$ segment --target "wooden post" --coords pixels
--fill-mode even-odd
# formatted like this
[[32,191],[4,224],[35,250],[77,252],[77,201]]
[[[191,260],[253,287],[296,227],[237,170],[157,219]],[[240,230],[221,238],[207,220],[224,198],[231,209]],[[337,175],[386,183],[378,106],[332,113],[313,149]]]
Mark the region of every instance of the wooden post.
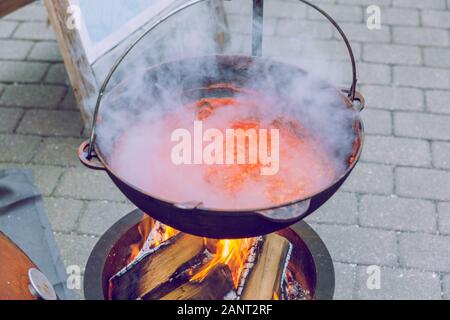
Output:
[[67,23],[70,18],[68,11],[70,5],[68,0],[44,0],[48,12],[49,18],[55,32],[57,38],[68,75],[78,104],[81,110],[82,116],[85,123],[90,125],[91,121],[91,112],[88,110],[93,110],[98,91],[98,87],[91,65],[89,64],[77,29],[69,29]]

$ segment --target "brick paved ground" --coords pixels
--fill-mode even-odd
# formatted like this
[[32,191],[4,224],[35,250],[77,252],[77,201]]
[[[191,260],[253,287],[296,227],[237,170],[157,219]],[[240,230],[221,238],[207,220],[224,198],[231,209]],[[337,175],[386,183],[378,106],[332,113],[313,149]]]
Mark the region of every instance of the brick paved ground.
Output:
[[[351,39],[360,67],[360,91],[366,95],[368,107],[364,114],[368,135],[362,162],[340,192],[322,209],[308,219],[327,244],[335,262],[338,299],[397,298],[450,299],[450,0],[321,0],[316,2],[333,15]],[[98,237],[115,221],[132,209],[104,174],[84,170],[78,162],[75,151],[82,139],[82,122],[76,108],[53,33],[47,24],[47,16],[43,6],[32,4],[0,20],[0,167],[25,167],[33,170],[37,184],[44,195],[49,216],[65,263],[83,265]],[[282,51],[292,54],[308,54],[308,49],[298,47],[291,41],[299,29],[311,32],[318,49],[341,60],[346,51],[335,48],[339,45],[337,33],[311,12],[292,1],[273,0],[267,3],[268,20],[266,34],[276,45],[266,46],[265,52],[275,55]],[[242,22],[251,7],[227,5],[233,32],[241,37],[238,45],[243,45],[250,31]],[[370,31],[365,27],[365,8],[373,3],[381,6],[382,30]],[[381,289],[368,290],[366,268],[371,265],[381,266]]]

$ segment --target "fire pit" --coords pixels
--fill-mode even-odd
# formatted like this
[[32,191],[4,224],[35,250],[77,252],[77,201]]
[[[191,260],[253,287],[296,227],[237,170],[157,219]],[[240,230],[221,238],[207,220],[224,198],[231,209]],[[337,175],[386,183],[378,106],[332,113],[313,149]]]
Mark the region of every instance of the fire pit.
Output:
[[[190,283],[193,289],[199,284],[188,281],[179,275],[176,281],[168,286],[167,283],[152,293],[146,292],[150,285],[145,281],[154,281],[143,273],[142,263],[145,259],[139,261],[133,260],[138,246],[139,250],[145,244],[145,230],[156,222],[140,211],[136,210],[120,220],[103,235],[93,250],[86,266],[84,285],[86,299],[93,300],[124,299],[157,299],[164,295],[169,299],[180,298],[180,287],[184,286],[185,294],[197,295],[202,298],[220,298],[216,295],[234,290],[227,280],[213,286],[214,290],[210,291],[204,287],[193,293],[186,288]],[[283,272],[288,271],[293,280],[288,278],[289,283],[297,285],[290,290],[297,293],[291,295],[290,299],[306,299],[327,300],[333,298],[334,290],[334,270],[330,256],[324,244],[314,231],[304,221],[278,233],[281,238],[289,240],[292,245],[290,257],[286,266],[282,265]],[[163,269],[169,269],[171,264],[157,267],[156,274],[160,275]],[[232,299],[237,297],[231,293],[227,298]],[[121,282],[117,280],[121,277],[128,280]],[[191,242],[190,249],[195,246]],[[214,276],[214,271],[208,273]],[[219,276],[214,279],[224,279]],[[279,300],[287,297],[280,296]],[[115,281],[110,280],[115,277]]]

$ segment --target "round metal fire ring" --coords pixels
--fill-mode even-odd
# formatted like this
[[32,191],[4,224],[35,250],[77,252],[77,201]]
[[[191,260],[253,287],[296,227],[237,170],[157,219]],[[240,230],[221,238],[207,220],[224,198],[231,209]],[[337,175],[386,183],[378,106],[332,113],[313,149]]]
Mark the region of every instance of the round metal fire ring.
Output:
[[[126,266],[129,255],[128,249],[136,240],[139,235],[139,225],[146,219],[150,217],[139,210],[135,210],[121,219],[110,228],[99,240],[92,251],[87,263],[84,280],[84,292],[86,300],[107,300],[109,280],[116,273]],[[290,239],[295,239],[296,244],[299,248],[300,255],[299,264],[306,281],[309,290],[313,292],[312,299],[317,300],[332,300],[334,295],[335,283],[335,276],[333,264],[331,257],[324,243],[314,230],[307,224],[303,221],[294,225],[287,229],[282,230],[280,234]]]

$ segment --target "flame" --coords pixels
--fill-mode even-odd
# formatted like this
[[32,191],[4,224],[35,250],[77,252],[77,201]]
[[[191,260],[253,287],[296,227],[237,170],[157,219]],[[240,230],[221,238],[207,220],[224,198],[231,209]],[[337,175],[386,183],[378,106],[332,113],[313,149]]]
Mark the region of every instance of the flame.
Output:
[[[212,259],[201,268],[191,279],[191,281],[203,281],[213,267],[219,264],[224,264],[228,265],[232,274],[234,284],[237,289],[239,281],[250,251],[254,243],[254,238],[234,240],[211,240],[204,238],[205,246],[209,251],[214,251]],[[146,244],[149,249],[155,248],[179,233],[179,231],[150,218],[146,217],[144,221],[137,227],[140,235],[139,241],[130,246],[130,254],[127,262],[130,263],[138,257]]]
[[134,243],[130,246],[130,253],[127,259],[127,263],[131,263],[133,261],[137,258],[142,248],[147,240],[150,233],[152,229],[152,221],[153,221],[149,216],[145,216],[142,222],[143,223],[140,223],[138,227],[138,231],[139,239]]
[[157,247],[163,243],[179,233],[179,231],[173,228],[166,225],[162,224],[159,222],[153,222],[152,231],[150,237],[150,249],[153,248]]
[[162,243],[168,240],[180,232],[168,226],[162,224],[150,218],[150,216],[146,216],[143,221],[139,224],[138,229],[139,238],[137,242],[133,243],[130,247],[130,253],[126,263],[132,263],[140,254],[147,244],[149,250],[158,246]]
[[232,274],[234,284],[236,289],[238,287],[241,275],[251,248],[254,243],[254,238],[249,239],[229,240],[218,240],[216,246],[216,251],[212,259],[196,274],[191,279],[191,281],[203,281],[212,268],[218,264],[227,264]]

